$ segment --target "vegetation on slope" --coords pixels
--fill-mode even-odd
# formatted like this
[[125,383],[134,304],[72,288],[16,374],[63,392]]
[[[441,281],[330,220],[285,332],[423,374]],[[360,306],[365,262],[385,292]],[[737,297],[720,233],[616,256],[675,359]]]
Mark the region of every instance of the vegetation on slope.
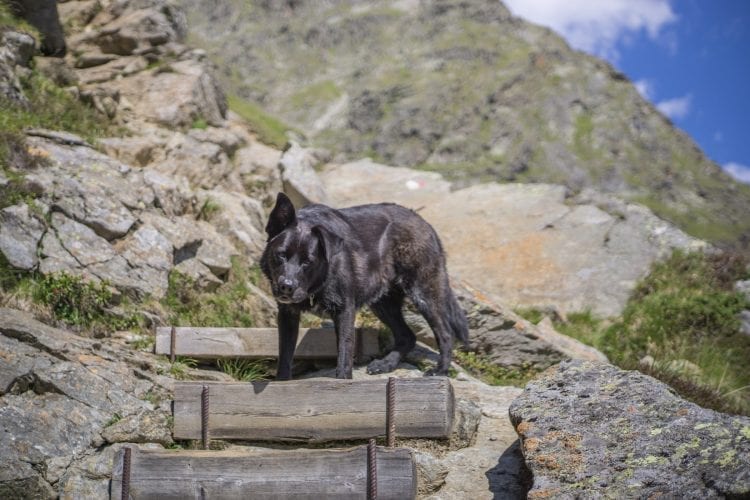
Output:
[[[685,397],[699,404],[722,411],[750,415],[750,336],[741,333],[739,315],[742,310],[750,308],[750,303],[744,295],[734,290],[735,281],[750,278],[746,261],[736,253],[706,254],[676,252],[666,261],[655,264],[650,274],[637,285],[621,317],[612,321],[601,320],[587,312],[568,315],[567,322],[555,321],[557,330],[603,351],[612,362],[626,369],[638,369],[669,384]],[[525,316],[534,319],[538,314],[525,311]]]
[[[606,63],[571,49],[555,33],[512,17],[502,4],[495,1],[424,3],[416,6],[394,1],[348,2],[261,4],[222,0],[220,10],[212,7],[210,17],[201,1],[180,0],[187,7],[193,43],[203,46],[220,68],[225,88],[307,133],[313,142],[351,159],[368,155],[384,163],[439,171],[459,185],[489,181],[548,182],[565,184],[574,191],[591,186],[647,205],[659,215],[699,238],[746,247],[750,241],[750,188],[733,180],[698,149],[692,140],[640,96],[628,79]],[[218,18],[228,29],[214,30]]]

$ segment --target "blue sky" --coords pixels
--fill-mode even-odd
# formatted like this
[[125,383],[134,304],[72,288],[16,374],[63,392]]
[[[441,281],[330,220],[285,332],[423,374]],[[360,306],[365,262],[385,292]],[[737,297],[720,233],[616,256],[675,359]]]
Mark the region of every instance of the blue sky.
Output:
[[704,152],[737,179],[750,183],[750,0],[503,0],[515,15],[549,27],[561,34],[573,47],[602,57],[629,76],[644,97],[650,100],[679,127],[691,135]]

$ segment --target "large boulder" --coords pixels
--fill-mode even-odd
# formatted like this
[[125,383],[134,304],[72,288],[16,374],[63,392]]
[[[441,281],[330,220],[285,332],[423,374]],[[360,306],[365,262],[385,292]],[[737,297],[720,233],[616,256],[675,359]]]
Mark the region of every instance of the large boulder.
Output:
[[571,197],[564,186],[541,184],[482,184],[454,191],[439,174],[403,168],[390,167],[363,160],[341,165],[330,165],[322,171],[321,177],[332,205],[342,207],[365,203],[391,201],[416,210],[435,227],[446,249],[449,269],[452,274],[496,295],[513,307],[556,308],[564,312],[589,310],[603,316],[617,315],[621,312],[637,280],[646,274],[654,261],[667,255],[675,248],[689,250],[705,248],[706,244],[689,236],[653,215],[647,208],[587,190],[578,197]]
[[533,486],[529,498],[657,498],[748,498],[750,490],[750,418],[723,414],[702,408],[679,397],[665,384],[638,372],[621,370],[609,364],[568,360],[549,370],[526,386],[525,390],[510,406],[510,417],[521,439],[525,461],[533,476]]
[[321,164],[321,155],[319,151],[302,147],[293,141],[280,158],[279,164],[284,191],[298,208],[311,203],[329,203],[325,188],[315,170],[317,166]]
[[75,464],[107,451],[102,434],[114,420],[161,414],[160,418],[166,421],[168,408],[155,406],[145,399],[163,398],[172,387],[168,380],[157,375],[153,356],[88,339],[84,339],[65,331],[52,328],[33,319],[29,314],[9,309],[0,309],[0,374],[5,373],[3,384],[7,390],[0,391],[0,446],[3,451],[0,461],[0,495],[4,498],[55,498],[53,486],[63,475],[85,482],[87,473],[76,469]]
[[[469,328],[469,349],[496,365],[511,369],[522,370],[542,370],[563,360],[570,359],[580,359],[594,361],[607,361],[606,356],[597,350],[574,339],[556,332],[551,325],[538,326],[520,317],[491,295],[475,288],[465,282],[454,280],[452,286],[460,305],[466,314]],[[409,309],[405,315],[407,322],[414,330],[419,340],[435,348],[436,343],[431,329],[420,315]]]
[[128,77],[119,79],[110,83],[111,87],[119,92],[121,99],[120,107],[128,107],[136,115],[159,124],[175,128],[190,127],[196,120],[204,120],[211,125],[220,126],[226,115],[227,106],[224,94],[210,71],[201,63],[191,60],[184,60],[153,69],[140,72]]

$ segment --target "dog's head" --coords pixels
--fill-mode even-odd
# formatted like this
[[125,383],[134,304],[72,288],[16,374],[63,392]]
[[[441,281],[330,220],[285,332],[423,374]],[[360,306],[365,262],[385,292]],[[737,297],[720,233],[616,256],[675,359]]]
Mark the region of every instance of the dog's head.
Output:
[[315,225],[303,220],[299,220],[293,205],[285,194],[278,193],[276,204],[270,215],[266,228],[268,242],[261,260],[261,267],[270,282],[274,296],[279,303],[300,303],[308,299],[325,281],[328,271],[331,257],[337,253],[340,246],[340,239],[319,225]]

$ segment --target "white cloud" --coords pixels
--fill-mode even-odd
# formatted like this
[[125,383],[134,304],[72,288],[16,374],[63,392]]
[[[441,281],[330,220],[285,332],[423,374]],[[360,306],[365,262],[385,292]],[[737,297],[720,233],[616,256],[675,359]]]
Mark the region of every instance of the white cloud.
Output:
[[652,99],[654,96],[654,85],[652,81],[647,79],[641,79],[633,83],[640,95],[645,99]]
[[680,119],[686,117],[690,110],[692,101],[692,96],[688,93],[687,95],[661,101],[656,104],[656,108],[671,119]]
[[616,44],[644,30],[651,39],[656,39],[665,25],[675,22],[677,18],[670,5],[670,0],[503,0],[513,13],[528,20],[551,28],[564,36],[573,47],[595,54],[613,61],[618,58]]
[[737,180],[741,182],[750,184],[750,166],[748,166],[734,162],[730,162],[724,165],[723,164],[723,169],[730,175]]

